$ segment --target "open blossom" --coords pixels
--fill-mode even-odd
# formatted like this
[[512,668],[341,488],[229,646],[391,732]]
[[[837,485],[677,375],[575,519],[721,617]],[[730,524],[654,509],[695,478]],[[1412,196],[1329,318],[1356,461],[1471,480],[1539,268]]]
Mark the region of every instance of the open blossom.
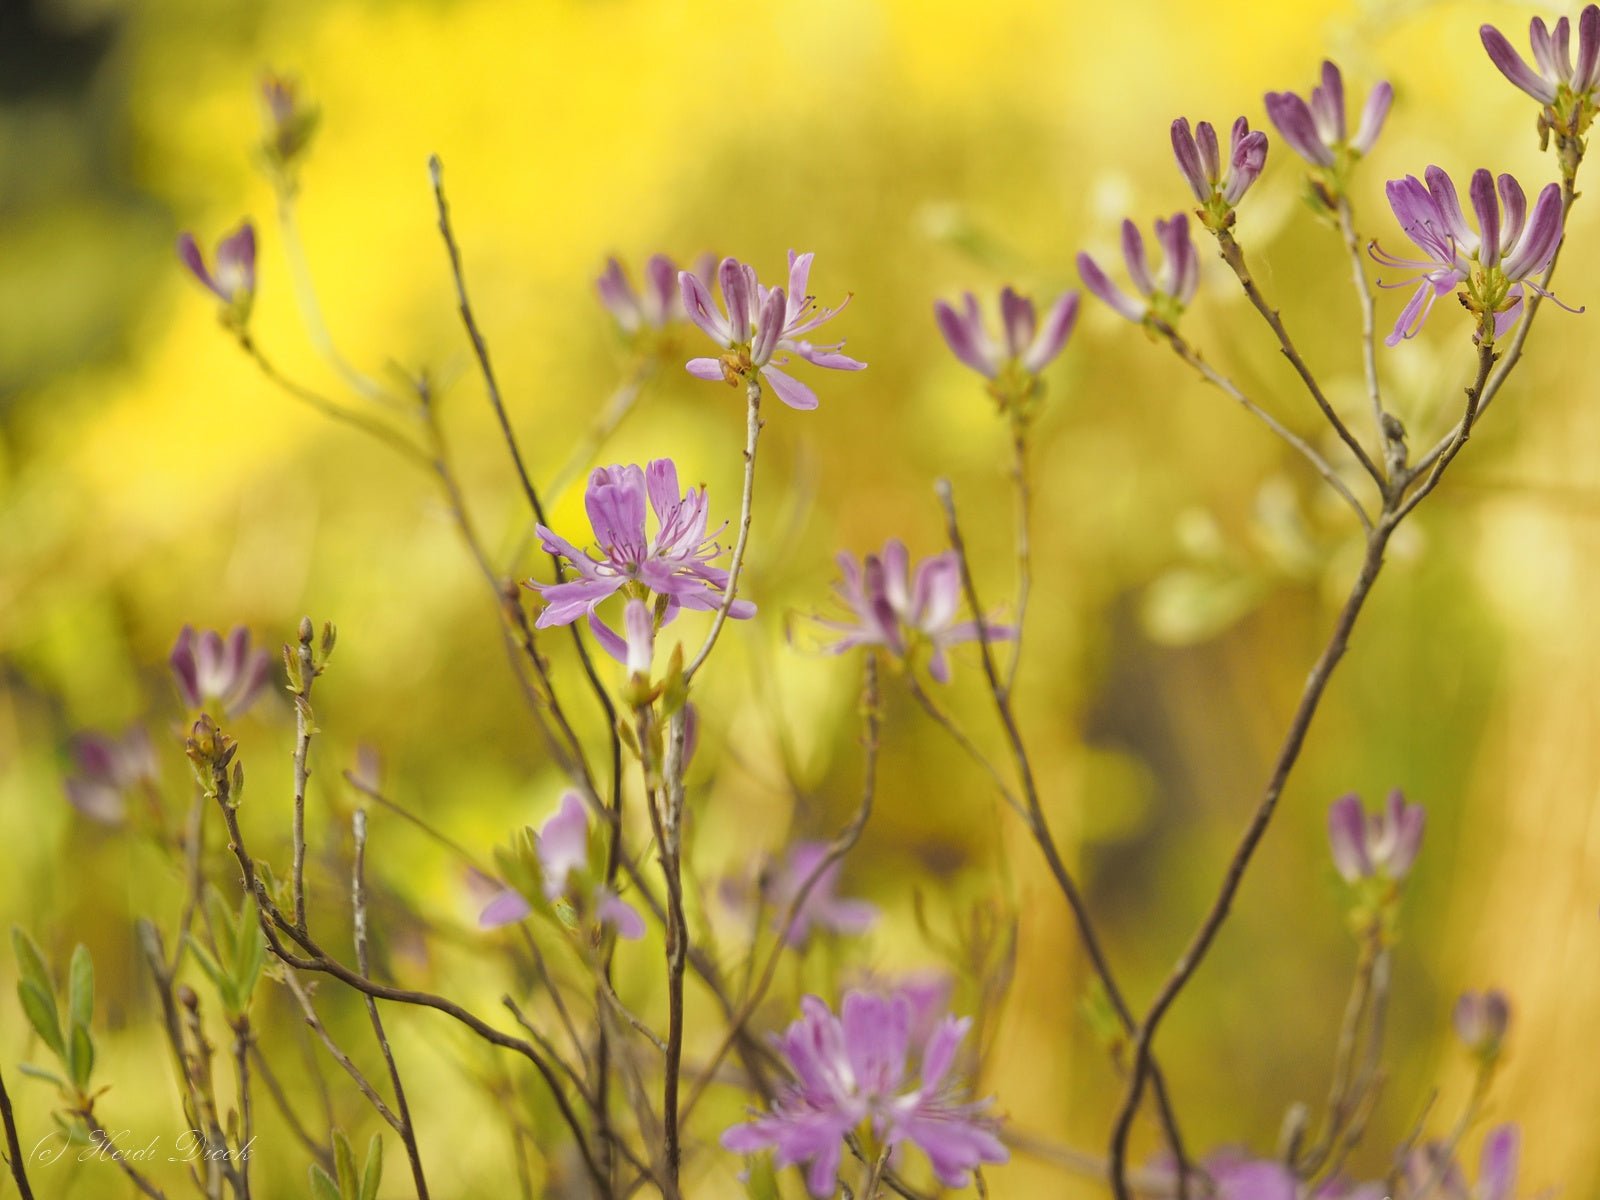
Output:
[[[720,544],[707,531],[707,498],[703,487],[680,493],[676,467],[671,459],[657,459],[642,468],[636,465],[597,468],[591,475],[584,500],[597,544],[598,555],[579,549],[543,525],[536,527],[544,549],[569,561],[579,578],[555,584],[529,583],[548,603],[535,622],[539,629],[568,624],[586,614],[599,642],[619,661],[629,662],[628,642],[598,619],[595,609],[603,601],[625,588],[629,598],[642,599],[646,594],[666,598],[665,621],[673,618],[680,608],[713,612],[723,604],[729,573],[709,563],[722,552]],[[728,616],[742,620],[755,614],[754,604],[736,599]],[[657,529],[653,536],[647,532],[646,502],[656,515]]]
[[[846,935],[862,934],[876,922],[878,910],[867,902],[838,897],[837,890],[842,863],[835,862],[818,872],[830,852],[829,843],[805,841],[792,846],[782,864],[765,886],[766,897],[773,910],[773,923],[791,947],[803,947],[815,927]],[[791,907],[813,875],[817,877],[786,930],[782,925]]]
[[841,353],[843,342],[817,346],[804,337],[837,315],[850,299],[833,308],[820,307],[807,289],[814,254],[789,251],[788,289],[760,285],[754,269],[730,257],[723,260],[716,274],[723,299],[722,312],[714,304],[707,281],[688,271],[679,273],[682,300],[689,319],[727,351],[717,358],[694,358],[685,365],[690,374],[705,380],[723,380],[736,387],[756,372],[767,381],[782,402],[798,410],[816,409],[819,400],[811,389],[780,369],[791,354],[821,368],[856,371],[867,365]]
[[66,780],[64,785],[68,801],[81,815],[104,824],[119,824],[125,815],[127,795],[137,787],[154,785],[157,778],[157,763],[148,732],[135,724],[119,737],[87,731],[75,738],[71,753],[78,772]]
[[1366,812],[1358,795],[1348,794],[1331,805],[1329,815],[1330,840],[1335,867],[1349,884],[1377,876],[1398,882],[1408,875],[1420,849],[1425,823],[1425,812],[1421,805],[1406,803],[1402,792],[1397,789],[1390,793],[1383,808],[1373,813]]
[[1534,17],[1530,24],[1530,41],[1535,65],[1530,66],[1496,27],[1486,24],[1480,28],[1480,37],[1492,62],[1514,85],[1546,105],[1544,121],[1564,134],[1581,135],[1592,120],[1596,106],[1596,92],[1600,85],[1600,7],[1592,3],[1583,9],[1578,21],[1577,53],[1573,54],[1571,21],[1563,15],[1551,31],[1542,18]]
[[1506,1035],[1510,1020],[1510,1006],[1506,995],[1497,988],[1481,992],[1465,991],[1458,999],[1452,1014],[1453,1026],[1462,1043],[1475,1054],[1487,1057],[1496,1055]]
[[1033,302],[1007,286],[1001,291],[999,301],[1002,339],[992,338],[984,326],[977,299],[971,292],[964,293],[960,310],[942,300],[935,303],[935,317],[940,330],[951,351],[968,366],[1001,387],[1027,392],[1040,372],[1061,353],[1074,327],[1079,307],[1079,294],[1067,291],[1055,300],[1040,324]]
[[[907,997],[854,991],[846,994],[837,1017],[821,999],[809,995],[802,1000],[802,1016],[776,1041],[795,1079],[782,1088],[770,1112],[724,1132],[722,1146],[744,1154],[773,1149],[778,1167],[806,1164],[807,1186],[814,1197],[835,1195],[844,1138],[867,1123],[877,1143],[898,1152],[908,1141],[925,1153],[939,1181],[948,1187],[965,1187],[974,1167],[1007,1161],[1010,1155],[997,1136],[996,1122],[985,1114],[986,1103],[965,1102],[949,1075],[971,1021],[947,1017],[936,1023],[927,1039],[912,1045],[913,1007]],[[910,1065],[915,1050],[917,1071]]]
[[1440,1200],[1515,1200],[1520,1151],[1520,1131],[1515,1124],[1504,1124],[1493,1129],[1487,1134],[1481,1147],[1478,1179],[1475,1186],[1468,1186],[1462,1171],[1441,1142],[1432,1142],[1413,1151],[1407,1158],[1404,1175],[1408,1188],[1402,1195],[1428,1195]]
[[1179,167],[1194,195],[1205,211],[1203,215],[1208,224],[1225,227],[1230,212],[1263,172],[1268,150],[1268,141],[1263,131],[1250,131],[1247,119],[1241,115],[1232,126],[1228,158],[1223,160],[1215,128],[1203,120],[1191,131],[1188,120],[1181,117],[1174,121],[1171,130],[1172,145]]
[[[581,913],[591,913],[599,923],[612,927],[620,937],[631,940],[644,936],[644,923],[636,910],[602,882],[593,878],[589,816],[583,800],[574,791],[565,794],[557,811],[541,826],[534,840],[544,901],[565,900]],[[479,914],[480,927],[490,929],[521,922],[535,910],[526,896],[515,888],[503,887],[492,896]]]
[[252,648],[252,637],[245,627],[235,627],[225,638],[215,630],[197,631],[186,625],[181,631],[168,659],[181,697],[190,710],[199,710],[212,700],[220,701],[226,716],[237,716],[246,711],[260,695],[270,676],[272,660],[265,648]]
[[[850,620],[822,619],[821,624],[843,635],[830,647],[835,654],[863,646],[881,646],[899,658],[909,660],[922,648],[930,649],[929,672],[940,683],[949,681],[948,649],[979,638],[978,622],[959,619],[963,597],[958,558],[951,550],[920,561],[913,576],[909,555],[903,542],[891,538],[880,555],[867,555],[860,565],[846,552],[836,558],[843,579],[834,586],[837,594],[849,610]],[[1014,635],[1009,628],[986,621],[982,629],[988,640],[1007,640]]]
[[1542,190],[1529,213],[1525,192],[1512,176],[1502,173],[1497,180],[1485,168],[1474,171],[1468,192],[1478,224],[1477,232],[1468,227],[1453,182],[1441,168],[1431,165],[1425,173],[1426,183],[1412,175],[1387,183],[1390,206],[1407,237],[1424,253],[1421,259],[1400,258],[1373,246],[1371,253],[1379,263],[1420,273],[1413,280],[1383,285],[1398,288],[1415,283],[1416,289],[1385,343],[1391,346],[1419,332],[1437,299],[1460,287],[1468,308],[1481,316],[1492,314],[1494,337],[1502,337],[1522,315],[1525,291],[1551,296],[1536,278],[1550,265],[1561,242],[1563,216],[1560,186],[1552,182]]
[[1348,162],[1369,152],[1380,133],[1393,101],[1393,88],[1386,80],[1377,84],[1369,95],[1354,135],[1350,135],[1346,119],[1346,100],[1342,75],[1335,63],[1323,61],[1320,84],[1312,89],[1309,101],[1292,92],[1268,92],[1264,98],[1268,115],[1288,145],[1306,161],[1317,167],[1342,169]]
[[[678,280],[680,268],[666,255],[656,254],[646,262],[642,289],[636,292],[621,263],[614,257],[607,260],[606,268],[595,284],[601,301],[623,333],[630,335],[646,330],[658,331],[685,317]],[[715,259],[707,255],[697,263],[696,271],[715,269]]]
[[1191,236],[1187,215],[1179,213],[1167,220],[1156,219],[1154,226],[1156,238],[1165,259],[1158,275],[1152,273],[1140,229],[1130,220],[1125,220],[1122,227],[1122,250],[1129,277],[1139,296],[1130,297],[1112,283],[1104,271],[1088,253],[1080,252],[1076,261],[1084,284],[1095,295],[1128,320],[1140,324],[1153,317],[1170,325],[1175,322],[1192,300],[1198,287],[1200,267],[1198,252]]
[[246,220],[231,234],[223,238],[217,245],[214,268],[208,268],[203,254],[194,236],[186,231],[180,235],[177,244],[179,257],[191,274],[223,303],[225,317],[240,325],[248,318],[256,288],[256,237],[253,225]]

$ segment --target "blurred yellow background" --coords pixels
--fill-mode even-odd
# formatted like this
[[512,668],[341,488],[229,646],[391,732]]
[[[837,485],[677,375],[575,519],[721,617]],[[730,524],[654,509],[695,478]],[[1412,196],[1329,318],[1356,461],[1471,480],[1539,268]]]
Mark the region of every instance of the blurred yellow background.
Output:
[[[359,743],[380,747],[392,794],[477,852],[552,809],[560,788],[506,671],[491,608],[431,484],[377,445],[296,405],[255,372],[173,258],[173,236],[192,228],[207,247],[248,213],[262,230],[256,338],[289,375],[344,397],[298,318],[268,186],[251,162],[261,69],[294,75],[324,116],[302,178],[299,218],[330,330],[363,371],[429,366],[453,380],[442,409],[476,520],[503,570],[544,574],[522,546],[526,517],[457,320],[424,164],[441,155],[469,280],[534,477],[548,483],[630,366],[592,289],[605,255],[734,253],[775,276],[789,247],[818,252],[812,287],[824,302],[856,297],[836,326],[868,372],[808,374],[823,403],[814,415],[769,406],[746,584],[762,616],[728,631],[706,680],[694,867],[707,885],[798,830],[827,836],[851,809],[857,788],[856,663],[820,655],[801,618],[824,608],[836,548],[861,553],[898,534],[920,555],[941,548],[932,478],[953,478],[989,598],[1011,589],[1007,434],[975,378],[945,351],[930,316],[933,298],[1012,282],[1044,301],[1076,283],[1075,252],[1110,249],[1123,214],[1145,221],[1188,204],[1166,140],[1173,116],[1264,124],[1264,90],[1308,90],[1323,54],[1336,56],[1357,96],[1387,76],[1398,102],[1356,193],[1362,232],[1395,242],[1381,181],[1423,167],[1511,169],[1531,186],[1555,175],[1535,144],[1533,103],[1502,80],[1477,44],[1480,21],[1524,30],[1529,10],[1509,4],[816,0],[812,4],[61,1],[34,3],[29,36],[9,39],[0,129],[0,906],[63,960],[75,940],[94,949],[108,1006],[101,1056],[108,1124],[163,1130],[178,1118],[130,921],[175,916],[179,883],[149,848],[75,818],[60,793],[73,731],[176,720],[163,660],[179,626],[245,623],[275,646],[306,612],[341,626],[339,653],[321,691],[312,806],[318,892],[338,912],[350,795],[337,778]],[[1268,1152],[1288,1104],[1321,1100],[1353,956],[1322,824],[1335,795],[1404,787],[1430,814],[1396,975],[1391,1078],[1358,1167],[1377,1175],[1438,1082],[1435,1129],[1455,1114],[1467,1077],[1447,1025],[1456,992],[1497,982],[1514,996],[1516,1031],[1490,1114],[1525,1123],[1525,1191],[1600,1192],[1600,844],[1596,690],[1596,318],[1545,310],[1523,370],[1389,563],[1227,933],[1163,1033],[1159,1050],[1193,1146],[1240,1140]],[[1072,850],[1136,1005],[1156,988],[1209,898],[1351,572],[1352,530],[1276,443],[1132,327],[1088,300],[1037,429],[1038,577],[1020,700],[1055,826]],[[1016,1129],[1101,1153],[1119,1082],[1075,1012],[1086,979],[1066,915],[1023,837],[967,764],[890,681],[879,808],[845,879],[888,914],[859,957],[887,971],[937,963],[911,918],[916,887],[936,916],[1008,888],[1024,913],[1018,978],[981,1085]],[[1238,234],[1336,400],[1361,412],[1356,314],[1339,243],[1299,205],[1300,165],[1277,140]],[[511,1070],[426,1013],[392,1017],[438,1195],[511,1195],[506,1136],[464,1078]],[[395,936],[394,972],[494,1011],[505,973],[481,956],[458,866],[407,826],[375,816],[373,869],[394,892],[393,929],[417,912],[443,935],[432,959]],[[706,480],[718,519],[736,516],[743,425],[737,393],[672,371],[657,376],[603,461],[675,456],[687,480]],[[1298,430],[1316,430],[1315,414],[1206,245],[1207,276],[1187,329],[1202,348]],[[1381,354],[1393,404],[1424,447],[1445,427],[1472,366],[1467,323],[1447,302],[1419,340]],[[293,716],[278,698],[238,728],[250,777],[246,824],[261,844],[285,829]],[[15,1078],[28,1047],[3,955],[0,1056],[28,1134],[48,1132],[48,1088]],[[712,1144],[741,1102],[726,1094],[698,1118],[690,1195],[736,1195],[738,1161]],[[1591,305],[1600,252],[1591,202],[1578,202],[1557,283],[1566,302]],[[995,1196],[1092,1196],[1101,1186],[1023,1154],[989,1178]],[[305,1194],[299,1149],[264,1116],[264,1195]],[[958,657],[949,703],[999,752],[971,652]],[[656,950],[622,955],[623,989],[656,1016]],[[281,988],[266,986],[289,1077],[313,1101]],[[121,1194],[105,1166],[41,1184],[77,1198]],[[554,525],[586,540],[579,490],[554,504]],[[711,1007],[694,999],[690,1053],[719,1037]],[[187,794],[186,765],[166,744],[163,777],[174,806]],[[359,1099],[335,1082],[341,1124],[372,1129]],[[360,1044],[360,1008],[329,998],[330,1018]],[[407,1195],[397,1145],[385,1195]],[[838,988],[814,957],[807,985]]]

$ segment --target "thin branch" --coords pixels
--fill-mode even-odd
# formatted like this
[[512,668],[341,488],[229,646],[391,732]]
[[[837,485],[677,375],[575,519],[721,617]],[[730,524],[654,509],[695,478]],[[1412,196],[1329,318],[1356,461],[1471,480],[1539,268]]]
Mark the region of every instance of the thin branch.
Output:
[[[1079,888],[1061,856],[1042,807],[1029,758],[1011,703],[999,680],[994,653],[960,527],[950,482],[942,479],[935,486],[945,515],[948,541],[955,554],[966,599],[976,621],[981,660],[996,710],[1006,735],[1023,787],[1026,823],[1070,909],[1090,963],[1125,1031],[1133,1034],[1137,1024],[1115,978]],[[1147,1061],[1145,1069],[1151,1074],[1164,1135],[1177,1165],[1180,1198],[1186,1196],[1189,1167],[1180,1132],[1160,1070]]]
[[1351,262],[1351,278],[1361,311],[1362,331],[1361,335],[1364,375],[1371,405],[1375,432],[1381,443],[1386,444],[1389,439],[1376,356],[1376,321],[1374,296],[1366,273],[1364,250],[1354,224],[1353,208],[1347,196],[1341,195],[1336,203],[1341,233]]
[[[1473,384],[1468,388],[1465,412],[1455,428],[1453,435],[1441,453],[1433,457],[1432,468],[1426,479],[1400,506],[1397,517],[1403,518],[1416,508],[1437,486],[1445,471],[1469,440],[1479,414],[1487,382],[1497,357],[1493,340],[1485,337],[1480,344],[1478,370]],[[1425,463],[1419,463],[1407,477],[1407,481],[1417,478],[1425,468]]]
[[1211,366],[1174,328],[1157,323],[1157,328],[1177,356],[1260,421],[1277,436],[1303,456],[1352,509],[1365,529],[1370,530],[1373,524],[1364,507],[1344,481],[1320,453],[1304,439],[1290,430],[1250,398],[1230,379]]
[[1277,310],[1270,305],[1256,283],[1244,259],[1243,251],[1228,229],[1217,231],[1217,238],[1222,257],[1238,278],[1248,298],[1275,334],[1282,353],[1294,368],[1323,415],[1363,468],[1383,490],[1386,482],[1382,469],[1374,462],[1328,401],[1315,377],[1296,348]]
[[0,1119],[3,1119],[7,1148],[7,1159],[11,1175],[18,1188],[20,1200],[34,1200],[33,1194],[26,1171],[18,1129],[10,1098],[4,1084],[3,1077],[0,1077]]
[[238,1136],[237,1173],[234,1189],[239,1200],[250,1200],[250,1158],[255,1137],[254,1106],[250,1068],[250,1049],[254,1043],[248,1016],[242,1016],[234,1026],[235,1038],[233,1047],[240,1127]]
[[285,970],[284,980],[302,1011],[306,1025],[318,1038],[331,1058],[345,1071],[374,1110],[397,1134],[402,1132],[403,1125],[400,1118],[380,1095],[362,1070],[333,1039],[318,1015],[309,993],[294,971]]
[[305,830],[305,802],[309,778],[308,753],[314,730],[314,719],[310,703],[310,697],[317,670],[312,650],[314,631],[310,618],[302,618],[298,632],[298,648],[286,647],[286,656],[292,654],[297,659],[299,683],[294,692],[296,719],[296,740],[293,758],[293,806],[292,829],[293,855],[292,865],[294,918],[299,930],[306,931],[308,918],[304,878],[306,849]]
[[[394,1095],[396,1112],[401,1124],[398,1130],[407,1153],[418,1200],[430,1200],[406,1093],[375,1001],[370,995],[364,997],[369,1019],[386,1065]],[[355,949],[358,968],[362,975],[371,978],[365,875],[367,835],[367,815],[365,809],[358,809],[352,819],[354,846],[352,873],[352,903]]]
[[122,1171],[136,1189],[151,1200],[166,1200],[165,1193],[138,1170],[127,1157],[114,1143],[111,1137],[99,1122],[90,1109],[76,1110],[74,1115],[81,1117],[89,1127],[91,1140],[102,1155],[111,1159]]
[[751,373],[746,386],[747,412],[747,430],[739,523],[723,600],[716,610],[711,627],[702,646],[684,672],[684,683],[688,683],[710,655],[736,598],[738,584],[744,561],[752,519],[757,446],[763,423],[760,416],[762,389],[759,373]]
[[863,723],[862,740],[864,757],[862,795],[852,819],[830,843],[824,855],[802,881],[777,925],[778,937],[755,984],[729,1022],[729,1031],[701,1072],[681,1111],[679,1119],[685,1123],[715,1076],[716,1071],[771,987],[791,931],[818,883],[852,851],[863,834],[872,813],[875,800],[881,724],[877,657],[869,653],[865,657],[861,710]]
[[1028,427],[1019,417],[1012,417],[1013,479],[1015,491],[1016,524],[1015,545],[1017,572],[1017,589],[1015,631],[1011,660],[1005,676],[1005,692],[1009,696],[1013,693],[1022,657],[1025,620],[1032,586],[1032,550],[1031,546],[1032,494],[1028,455]]
[[1005,803],[1024,820],[1028,820],[1027,812],[995,765],[960,727],[950,715],[944,711],[928,693],[916,677],[908,672],[906,676],[908,689],[930,718],[979,766],[989,775],[996,789]]
[[335,1165],[332,1154],[328,1147],[317,1142],[306,1128],[281,1083],[277,1078],[257,1041],[251,1040],[249,1048],[253,1060],[255,1077],[260,1079],[292,1134],[318,1163],[331,1173]]

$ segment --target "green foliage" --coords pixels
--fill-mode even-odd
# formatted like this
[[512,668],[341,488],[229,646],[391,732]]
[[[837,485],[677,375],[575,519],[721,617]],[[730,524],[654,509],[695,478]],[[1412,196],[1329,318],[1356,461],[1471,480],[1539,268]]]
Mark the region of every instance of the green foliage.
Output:
[[336,1130],[333,1135],[335,1175],[331,1176],[320,1166],[312,1165],[309,1175],[313,1200],[376,1200],[383,1174],[383,1144],[381,1135],[373,1134],[363,1163],[358,1171],[352,1146],[344,1133]]
[[232,911],[215,889],[210,889],[205,900],[216,951],[215,956],[191,935],[188,945],[196,960],[217,991],[229,1021],[236,1021],[248,1015],[255,990],[266,964],[267,946],[253,899],[244,897],[237,912]]
[[23,1063],[23,1074],[52,1083],[71,1099],[89,1094],[96,1053],[91,1031],[94,1001],[94,970],[91,955],[85,946],[77,945],[70,960],[65,1010],[66,1024],[62,1024],[62,1007],[47,962],[38,947],[23,929],[13,928],[12,938],[19,969],[18,997],[30,1025],[62,1067],[65,1075]]

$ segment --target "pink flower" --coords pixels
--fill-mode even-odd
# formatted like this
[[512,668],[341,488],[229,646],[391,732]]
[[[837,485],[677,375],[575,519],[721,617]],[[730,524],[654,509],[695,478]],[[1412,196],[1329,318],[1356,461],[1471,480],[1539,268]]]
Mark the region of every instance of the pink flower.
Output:
[[270,676],[272,660],[266,649],[252,649],[250,632],[242,626],[235,627],[225,639],[213,629],[198,633],[190,626],[184,626],[168,659],[181,697],[189,710],[199,710],[212,700],[221,701],[225,715],[232,717],[244,713],[260,695]]
[[187,232],[180,235],[177,244],[179,257],[191,274],[223,303],[224,320],[241,325],[247,320],[253,303],[256,287],[256,237],[253,225],[246,219],[237,230],[217,243],[214,270],[208,268],[195,237]]
[[[664,622],[673,619],[681,608],[713,612],[722,605],[729,573],[709,563],[723,551],[707,530],[707,499],[703,487],[680,493],[676,466],[670,459],[658,459],[641,468],[637,465],[597,468],[590,477],[585,500],[599,555],[580,550],[543,525],[536,527],[544,549],[569,561],[579,578],[552,584],[529,583],[548,603],[535,622],[539,629],[568,624],[584,615],[602,646],[619,661],[630,662],[629,640],[617,634],[596,616],[597,605],[622,590],[633,600],[649,595],[666,598]],[[728,616],[742,620],[754,616],[754,604],[736,599]],[[632,658],[639,658],[642,628],[629,627],[629,637],[635,640]],[[646,501],[655,514],[658,528],[653,537],[647,533]]]
[[[539,890],[547,906],[562,899],[581,913],[591,913],[600,924],[610,926],[624,939],[634,940],[643,936],[646,927],[636,910],[596,877],[588,810],[577,792],[566,792],[556,812],[541,826],[534,839],[539,879]],[[480,928],[491,929],[522,921],[536,912],[533,903],[517,888],[503,886],[491,896],[479,915]]]
[[[836,558],[843,578],[834,589],[851,614],[848,620],[822,619],[821,624],[843,635],[830,648],[837,654],[857,647],[881,646],[900,659],[909,660],[922,648],[929,649],[929,672],[940,683],[949,681],[948,649],[979,638],[979,623],[959,618],[963,600],[959,561],[950,550],[919,562],[913,577],[907,548],[897,539],[890,539],[880,556],[867,555],[859,567],[850,555],[842,553]],[[982,629],[990,641],[1011,639],[1013,630],[986,620]]]
[[724,1132],[722,1146],[741,1154],[773,1149],[778,1167],[807,1164],[807,1186],[814,1197],[835,1195],[844,1137],[867,1123],[877,1141],[898,1155],[907,1143],[916,1145],[927,1157],[937,1178],[947,1187],[964,1187],[976,1166],[1007,1162],[1010,1156],[984,1103],[966,1102],[949,1074],[971,1021],[943,1018],[925,1040],[912,1045],[913,1008],[907,997],[848,992],[837,1016],[815,995],[802,999],[802,1014],[776,1042],[793,1075],[768,1113]]
[[705,380],[723,380],[736,387],[754,372],[766,380],[782,402],[794,409],[811,410],[819,405],[811,389],[778,368],[790,361],[778,352],[788,352],[813,365],[829,369],[856,371],[868,365],[840,353],[844,342],[818,346],[803,338],[841,312],[849,298],[834,309],[820,307],[806,289],[814,254],[789,252],[788,288],[768,288],[758,282],[754,269],[730,257],[723,260],[717,272],[724,312],[714,305],[708,283],[686,270],[679,275],[682,300],[690,320],[727,351],[718,358],[694,358],[685,365],[690,374]]
[[1421,847],[1425,822],[1425,810],[1419,805],[1406,803],[1402,791],[1391,791],[1384,808],[1368,815],[1356,794],[1343,796],[1331,806],[1329,813],[1330,842],[1335,866],[1346,881],[1353,884],[1369,878],[1379,877],[1399,882],[1408,875]]
[[1008,286],[1001,291],[999,302],[1003,339],[993,339],[984,327],[976,297],[970,292],[963,294],[961,311],[942,300],[934,304],[937,324],[951,351],[965,364],[992,381],[1007,371],[1034,377],[1062,352],[1075,324],[1079,305],[1079,293],[1067,291],[1056,299],[1040,325],[1033,303]]
[[1125,220],[1122,227],[1122,252],[1129,276],[1139,296],[1132,298],[1114,284],[1092,256],[1080,252],[1077,262],[1081,278],[1090,291],[1126,319],[1141,324],[1152,318],[1173,324],[1192,301],[1198,287],[1200,267],[1198,253],[1190,233],[1188,216],[1178,212],[1171,219],[1155,221],[1156,239],[1162,250],[1164,261],[1160,274],[1153,274],[1138,227],[1130,220]]
[[828,856],[829,843],[807,841],[795,843],[790,849],[781,867],[767,885],[767,898],[773,909],[773,925],[792,948],[804,945],[814,927],[845,935],[863,934],[877,921],[878,911],[873,905],[862,901],[839,898],[836,892],[842,863],[832,863],[818,875],[786,931],[781,926],[791,906]]
[[1380,82],[1371,92],[1363,109],[1360,123],[1353,135],[1349,132],[1346,116],[1346,99],[1342,75],[1335,63],[1323,61],[1320,84],[1311,90],[1309,102],[1292,92],[1268,92],[1265,97],[1266,112],[1288,145],[1314,167],[1340,168],[1352,160],[1369,153],[1381,131],[1393,101],[1393,88],[1387,81]]
[[[636,292],[621,263],[614,257],[607,260],[606,268],[596,282],[599,299],[624,334],[632,335],[645,331],[659,331],[687,316],[680,299],[679,269],[667,255],[656,254],[646,262],[643,288]],[[709,255],[697,261],[696,271],[715,270],[716,260]]]
[[78,773],[64,781],[68,802],[84,817],[108,825],[120,824],[126,814],[126,796],[137,787],[154,785],[157,779],[157,762],[148,734],[143,727],[135,725],[127,729],[120,738],[94,732],[81,733],[74,741],[73,754]]

